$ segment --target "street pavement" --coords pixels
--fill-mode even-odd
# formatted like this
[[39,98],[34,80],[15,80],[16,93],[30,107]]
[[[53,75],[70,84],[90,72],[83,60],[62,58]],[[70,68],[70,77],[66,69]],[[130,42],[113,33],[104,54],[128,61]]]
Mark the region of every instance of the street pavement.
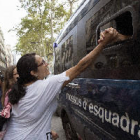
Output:
[[60,137],[56,140],[66,140],[65,134],[63,128],[61,118],[57,116],[54,114],[52,118],[51,127],[52,125],[52,131],[53,129],[56,133],[57,131],[57,133],[59,136]]

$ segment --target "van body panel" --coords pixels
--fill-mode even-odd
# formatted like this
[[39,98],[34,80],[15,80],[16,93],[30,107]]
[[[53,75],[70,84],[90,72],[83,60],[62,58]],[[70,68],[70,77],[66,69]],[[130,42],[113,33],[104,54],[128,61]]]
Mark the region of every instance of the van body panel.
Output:
[[124,35],[130,36],[130,38],[126,40],[113,43],[106,46],[98,58],[93,62],[89,68],[88,68],[70,83],[62,89],[59,98],[59,110],[62,122],[66,113],[71,125],[75,132],[74,133],[83,140],[93,140],[136,140],[140,139],[140,93],[140,28],[140,1],[138,0],[89,0],[85,0],[70,19],[56,40],[58,46],[55,50],[54,74],[58,74],[77,64],[79,60],[96,47],[99,37],[100,32],[110,27],[116,28],[117,31]]
[[[139,84],[140,86],[140,81],[134,80],[122,80],[102,79],[98,79],[80,78],[76,79],[65,87],[59,97],[61,101],[60,104],[64,105],[64,107],[67,111],[68,115],[71,118],[73,125],[77,131],[82,128],[78,126],[83,126],[90,129],[93,133],[93,135],[97,134],[96,135],[101,138],[112,139],[128,139],[126,140],[133,139],[138,139],[139,137],[140,109],[140,91]],[[81,132],[85,132],[84,128]],[[85,136],[89,135],[87,133]]]

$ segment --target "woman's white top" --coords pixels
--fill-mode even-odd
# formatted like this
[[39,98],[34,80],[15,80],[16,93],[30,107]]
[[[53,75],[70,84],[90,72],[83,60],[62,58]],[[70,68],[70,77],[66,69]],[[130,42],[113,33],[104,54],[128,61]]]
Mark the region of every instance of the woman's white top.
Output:
[[63,73],[58,75],[56,75],[52,76],[44,80],[38,80],[32,84],[28,86],[27,87],[25,97],[21,98],[18,104],[12,106],[12,110],[11,117],[10,121],[8,125],[7,131],[4,137],[4,140],[51,140],[51,134],[50,136],[51,128],[51,122],[52,116],[57,106],[57,101],[56,96],[59,92],[65,80],[66,82],[70,78],[66,76],[66,72]]

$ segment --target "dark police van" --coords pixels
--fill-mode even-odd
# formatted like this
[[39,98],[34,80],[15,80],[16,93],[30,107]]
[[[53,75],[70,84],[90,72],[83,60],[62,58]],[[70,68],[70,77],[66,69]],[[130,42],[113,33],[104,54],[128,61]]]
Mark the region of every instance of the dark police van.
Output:
[[54,72],[56,74],[60,73],[77,64],[79,60],[96,47],[100,32],[109,27],[113,27],[119,32],[124,35],[130,36],[130,38],[126,40],[116,42],[108,45],[103,49],[102,53],[90,67],[76,78],[64,88],[62,90],[59,96],[59,104],[60,112],[64,129],[65,129],[67,140],[140,140],[140,0],[84,0],[68,22],[57,38],[56,42],[57,46],[54,51],[55,55]]

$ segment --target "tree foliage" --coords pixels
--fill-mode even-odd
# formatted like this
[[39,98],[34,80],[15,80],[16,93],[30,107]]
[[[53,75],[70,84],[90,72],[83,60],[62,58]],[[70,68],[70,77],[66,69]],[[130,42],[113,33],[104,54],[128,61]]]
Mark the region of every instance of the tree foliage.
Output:
[[18,37],[18,42],[16,46],[16,50],[20,52],[21,52],[22,55],[26,53],[32,52],[36,52],[40,55],[46,57],[47,55],[50,56],[52,55],[53,49],[52,44],[54,40],[54,34],[58,34],[58,33],[63,26],[66,20],[66,17],[67,13],[61,3],[58,3],[58,0],[50,0],[52,1],[44,0],[20,0],[21,4],[21,8],[23,8],[26,10],[27,14],[27,16],[22,19],[21,22],[14,30],[16,30]]
[[25,54],[26,53],[35,52],[40,55],[49,58],[47,59],[52,59],[53,49],[53,43],[57,34],[58,34],[63,27],[65,22],[69,19],[70,15],[72,14],[73,4],[79,0],[67,0],[68,4],[70,5],[66,8],[65,3],[66,5],[65,1],[60,3],[61,0],[19,0],[21,4],[21,8],[25,9],[27,13],[26,17],[22,18],[21,23],[13,29],[17,32],[18,40],[18,42],[16,46],[16,50],[21,53],[21,55]]

